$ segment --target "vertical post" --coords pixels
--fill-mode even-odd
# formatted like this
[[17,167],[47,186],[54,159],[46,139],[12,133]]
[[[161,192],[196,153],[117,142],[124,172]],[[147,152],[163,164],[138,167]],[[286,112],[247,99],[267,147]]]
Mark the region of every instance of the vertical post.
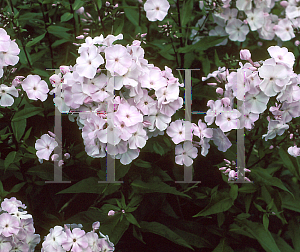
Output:
[[[54,154],[56,154],[60,157],[55,161],[54,162],[54,180],[52,181],[45,181],[45,183],[71,183],[71,181],[63,181],[62,178],[62,165],[60,168],[58,165],[59,160],[62,160],[62,149],[59,147],[62,143],[62,131],[61,114],[57,107],[55,105],[55,113],[54,122],[55,120],[54,129],[54,133],[56,136],[56,140],[58,141],[58,145],[59,146],[54,149]],[[55,83],[57,93],[53,94],[59,97],[61,96],[61,83]],[[45,69],[48,70],[55,70],[55,74],[59,74],[61,70],[57,69]]]
[[[192,102],[191,97],[192,92],[191,83],[191,71],[194,70],[201,70],[199,69],[175,69],[178,70],[185,70],[185,122],[190,122],[190,123],[185,123],[185,139],[190,139],[191,131],[191,107]],[[182,181],[175,181],[175,183],[201,183],[201,181],[193,181],[193,166],[186,166],[184,163],[184,180]]]
[[[106,156],[106,181],[98,181],[98,183],[125,183],[122,181],[115,181],[115,158],[114,158],[107,153]],[[107,121],[108,127],[110,124],[113,128],[114,126],[114,103],[111,107],[107,102]],[[107,150],[110,145],[112,147],[116,145],[112,144],[110,143],[114,143],[114,131],[110,131],[108,128],[107,133]],[[115,79],[113,75],[113,82],[109,81],[107,86],[109,90],[114,90]]]

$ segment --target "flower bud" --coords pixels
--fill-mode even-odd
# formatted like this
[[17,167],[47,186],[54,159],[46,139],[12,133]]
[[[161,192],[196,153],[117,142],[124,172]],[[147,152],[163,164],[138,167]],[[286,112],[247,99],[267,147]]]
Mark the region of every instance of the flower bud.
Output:
[[111,210],[108,212],[108,216],[112,216],[115,215],[115,211]]
[[64,155],[66,159],[69,159],[70,158],[70,154],[69,153],[65,153]]
[[216,93],[219,93],[217,94],[223,95],[223,89],[219,87],[216,89]]
[[84,7],[80,7],[77,11],[76,9],[76,13],[80,14],[80,15],[84,13]]
[[251,54],[249,50],[248,49],[244,49],[240,51],[240,56],[241,60],[247,60],[247,61],[251,60]]
[[286,1],[282,1],[281,0],[280,5],[285,8],[286,7],[290,4]]
[[294,42],[295,46],[299,46],[300,45],[300,41],[298,40],[297,40]]

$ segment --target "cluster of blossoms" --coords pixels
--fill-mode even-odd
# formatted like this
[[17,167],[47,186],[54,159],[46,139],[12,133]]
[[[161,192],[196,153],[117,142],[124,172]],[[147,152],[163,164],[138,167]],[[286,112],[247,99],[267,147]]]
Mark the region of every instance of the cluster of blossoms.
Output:
[[[12,41],[6,31],[2,28],[0,28],[0,78],[4,77],[3,76],[3,68],[9,66],[9,65],[13,66],[17,64],[19,60],[19,57],[17,56],[20,52],[20,50],[17,45],[16,42]],[[18,90],[13,86],[10,87],[4,84],[0,84],[0,105],[4,107],[13,105],[14,100],[12,96],[18,97]]]
[[[144,147],[148,138],[154,136],[161,135],[171,121],[171,116],[183,105],[183,100],[179,95],[179,86],[184,86],[173,76],[171,68],[165,67],[164,72],[148,62],[144,57],[144,50],[136,39],[131,45],[124,46],[112,43],[123,38],[122,34],[117,36],[109,35],[105,38],[101,36],[93,38],[87,37],[78,50],[80,57],[77,58],[75,67],[60,66],[61,73],[52,75],[49,80],[55,88],[49,94],[57,93],[62,88],[60,96],[55,96],[54,103],[62,113],[81,111],[74,115],[69,114],[70,119],[77,117],[77,122],[82,132],[86,151],[89,156],[97,158],[106,156],[106,152],[114,158],[120,159],[121,164],[128,164],[134,159],[138,157],[140,149]],[[105,63],[105,69],[98,68]]]
[[[230,161],[226,159],[223,160],[226,162],[226,166],[224,167],[219,168],[219,170],[226,170],[223,173],[228,176],[228,181],[231,181],[238,180],[236,179],[242,176],[242,174],[238,172],[240,171],[236,171],[238,167],[235,167],[236,164],[235,161]],[[252,171],[244,167],[244,172],[250,172]],[[252,181],[247,177],[244,177],[244,180],[250,182]]]
[[60,226],[56,226],[50,229],[50,233],[45,237],[42,246],[41,252],[50,252],[55,251],[64,252],[68,251],[75,252],[105,252],[114,251],[114,244],[110,241],[108,236],[102,234],[99,230],[100,238],[95,231],[99,229],[100,225],[100,222],[94,222],[92,225],[92,231],[86,233],[82,228],[82,224],[65,224],[64,228]]
[[[254,122],[258,120],[261,113],[265,112],[270,98],[276,96],[277,103],[269,108],[270,114],[275,118],[273,119],[267,116],[269,122],[268,127],[268,132],[262,136],[266,140],[275,138],[276,135],[282,135],[285,130],[289,128],[288,122],[295,118],[300,116],[300,76],[294,73],[293,68],[295,57],[287,48],[276,46],[270,46],[268,51],[271,58],[264,61],[256,62],[252,62],[249,50],[241,50],[240,55],[241,59],[250,62],[243,65],[240,61],[240,68],[235,72],[229,73],[228,69],[221,68],[201,80],[204,81],[213,76],[225,89],[219,86],[216,90],[223,98],[216,101],[210,100],[207,105],[211,108],[206,112],[205,120],[209,126],[214,122],[223,132],[227,132],[233,129],[240,129],[244,128],[251,130],[254,126]],[[236,109],[233,109],[235,98],[244,103]],[[300,153],[291,149],[290,154]]]
[[[264,40],[272,40],[276,37],[280,41],[288,41],[295,37],[294,31],[300,28],[300,1],[298,0],[281,1],[275,0],[239,0],[232,2],[229,0],[225,0],[223,5],[219,10],[213,14],[214,22],[218,25],[213,29],[209,29],[209,36],[225,36],[229,35],[229,39],[233,41],[237,41],[241,42],[245,41],[246,37],[250,30],[253,31],[257,31],[260,38]],[[201,37],[197,35],[197,31],[192,31],[191,39],[193,39],[195,44]],[[199,4],[201,9],[205,8],[206,4],[204,1],[200,1]],[[273,9],[277,8],[281,11],[279,16],[274,14]],[[203,23],[206,18],[205,16],[198,21],[198,26]],[[227,45],[227,39],[226,39],[218,45]]]
[[[58,148],[62,149],[61,143],[59,144],[58,145],[59,139],[55,139],[56,135],[49,131],[47,132],[50,134],[45,134],[41,136],[41,138],[36,141],[35,145],[35,149],[37,150],[36,154],[39,159],[39,160],[42,164],[43,160],[49,160],[51,153],[55,150],[53,149]],[[51,157],[52,162],[53,161],[58,161],[58,166],[62,166],[64,164],[64,160],[57,160],[59,159],[59,155],[54,153]],[[70,154],[65,152],[64,156],[65,160],[70,158]]]
[[0,213],[0,251],[3,252],[17,251],[28,252],[33,252],[36,246],[40,241],[40,236],[37,234],[35,234],[35,229],[33,225],[33,220],[32,216],[22,209],[28,208],[22,202],[18,200],[14,197],[9,199],[5,198],[1,204]]

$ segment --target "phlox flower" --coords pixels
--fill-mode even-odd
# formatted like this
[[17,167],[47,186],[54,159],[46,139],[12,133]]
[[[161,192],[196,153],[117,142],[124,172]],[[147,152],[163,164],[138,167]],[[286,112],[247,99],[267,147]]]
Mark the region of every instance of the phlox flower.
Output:
[[216,122],[215,120],[216,125],[220,127],[220,128],[223,132],[227,132],[231,130],[232,129],[239,129],[240,125],[240,122],[238,118],[242,115],[241,114],[238,110],[235,109],[231,110],[227,109],[229,110],[225,110],[219,114],[216,118]]
[[4,237],[8,237],[14,234],[17,235],[19,231],[19,223],[18,219],[14,216],[13,216],[8,213],[2,213],[0,216],[0,235],[1,233]]
[[198,153],[198,149],[195,147],[193,147],[192,143],[189,141],[188,141],[178,145],[175,148],[175,160],[176,164],[190,166],[193,164],[193,160],[191,159],[195,159],[197,157]]
[[151,124],[151,126],[149,126],[149,130],[154,130],[155,128],[155,127],[161,131],[165,130],[168,126],[168,122],[169,124],[171,121],[171,117],[167,116],[168,115],[163,114],[159,111],[153,106],[151,108],[148,116],[145,116],[145,120],[149,121]]
[[259,68],[259,76],[264,79],[263,80],[260,84],[259,86],[262,91],[269,97],[274,96],[285,87],[285,86],[289,81],[287,68],[286,67],[282,65],[269,64],[265,64]]
[[282,64],[290,68],[292,68],[294,64],[295,60],[295,57],[293,53],[292,52],[288,52],[288,49],[284,47],[282,48],[281,48],[278,46],[271,46],[267,49],[270,55],[275,61],[277,63]]
[[246,37],[246,36],[249,32],[249,27],[240,20],[238,19],[230,19],[232,20],[228,21],[226,28],[225,26],[225,30],[229,35],[229,39],[233,41],[237,41],[241,42],[245,41]]
[[275,34],[283,41],[288,41],[295,37],[294,31],[292,26],[292,22],[289,19],[285,18],[286,19],[281,19],[278,23],[278,25],[275,25],[274,28]]
[[300,156],[300,147],[299,149],[296,145],[294,146],[292,148],[292,146],[287,149],[289,150],[287,150],[290,155],[295,157]]
[[149,72],[145,72],[141,77],[140,75],[141,87],[144,88],[145,88],[157,90],[163,87],[167,86],[167,81],[162,75],[162,73],[160,69],[156,68],[152,68]]
[[29,250],[27,251],[34,251],[36,246],[36,245],[40,243],[41,239],[39,234],[29,233],[27,233],[25,240],[25,241],[28,245],[29,246]]
[[[55,227],[50,229],[50,233],[45,237],[45,240],[42,244],[42,246],[45,252],[52,251],[58,251],[62,250],[61,243],[67,239],[67,236],[65,232],[63,232],[63,228],[60,226],[55,226]],[[57,249],[61,248],[60,249],[60,250]]]
[[40,139],[37,140],[35,144],[35,148],[37,151],[36,155],[37,155],[38,158],[48,160],[54,148],[58,146],[58,144],[55,140],[55,139],[51,137],[47,134],[43,134]]
[[115,115],[120,122],[124,122],[126,126],[132,126],[140,122],[143,122],[143,115],[139,112],[135,106],[130,106],[130,105],[126,103],[127,104],[120,104],[116,113],[115,114]]
[[132,149],[142,148],[146,145],[146,141],[148,138],[146,131],[143,128],[143,124],[141,123],[139,123],[137,129],[132,135],[129,139],[128,141],[129,145],[129,148]]
[[[192,141],[192,125],[189,121],[177,120],[176,121],[171,123],[166,132],[172,139],[172,140],[175,144],[179,144],[180,142],[187,141]],[[186,129],[185,125],[189,125],[190,133],[189,132],[185,133]],[[188,139],[186,139],[186,134],[188,135]]]
[[168,0],[147,0],[145,4],[144,5],[144,9],[146,12],[146,17],[147,17],[149,21],[154,21],[158,20],[161,21],[164,19],[168,12],[168,10],[170,7]]
[[250,27],[251,31],[255,31],[263,26],[264,22],[264,14],[262,10],[260,9],[255,9],[252,11],[247,11],[245,12],[247,16],[247,20]]
[[16,42],[12,41],[10,41],[9,48],[8,46],[7,50],[0,51],[0,64],[4,66],[8,66],[9,65],[13,66],[17,64],[19,60],[19,57],[17,56],[20,52],[20,50]]
[[245,107],[247,107],[249,111],[250,112],[259,114],[264,112],[266,110],[268,101],[269,101],[269,96],[267,96],[264,92],[260,91],[259,93],[253,94],[247,93],[245,96]]
[[236,8],[241,11],[248,11],[252,9],[252,0],[237,0],[236,3]]
[[47,94],[49,91],[47,83],[43,80],[40,79],[42,78],[38,75],[28,75],[21,84],[23,89],[27,94],[28,98],[32,100],[36,100],[40,99],[41,101],[45,101],[47,98]]
[[81,228],[74,228],[71,233],[70,229],[66,229],[65,231],[67,235],[67,239],[63,241],[62,242],[62,247],[66,250],[70,250],[71,248],[71,252],[81,252],[83,248],[85,248],[84,249],[88,247],[88,241],[86,236],[85,235],[85,231],[80,229]]
[[202,121],[200,118],[198,121],[198,127],[195,123],[193,126],[193,133],[194,135],[199,137],[200,139],[207,138],[212,138],[213,136],[213,130],[206,127],[208,126],[203,122]]
[[299,17],[300,17],[300,10],[299,1],[295,0],[291,0],[293,1],[289,1],[289,5],[287,6],[285,10],[286,14],[286,15],[289,19],[293,19]]
[[26,209],[26,207],[24,203],[23,205],[21,201],[16,199],[15,197],[11,197],[10,199],[6,198],[4,200],[1,204],[1,206],[2,210],[7,211],[5,212],[12,213],[18,211],[18,207],[20,207],[24,209]]
[[13,105],[14,101],[13,97],[12,96],[18,97],[18,90],[14,87],[13,86],[9,87],[4,84],[1,84],[0,87],[0,105],[4,107],[5,107]]
[[127,149],[127,152],[120,154],[118,154],[114,157],[121,160],[119,161],[124,165],[130,164],[134,159],[136,159],[139,155],[140,150],[138,149],[129,149],[131,148]]
[[[227,36],[227,34],[225,30],[222,26],[216,26],[215,28],[209,31],[209,36]],[[225,45],[227,44],[228,40],[226,37],[222,42],[216,45],[216,46]]]
[[81,52],[80,57],[77,58],[76,62],[78,65],[76,66],[76,70],[79,75],[88,78],[92,78],[96,75],[96,71],[99,66],[104,63],[104,60],[102,56],[98,53],[97,48],[96,46],[90,46],[88,50],[86,51]]
[[215,117],[220,114],[223,110],[223,106],[222,105],[221,100],[213,101],[211,100],[207,103],[210,108],[207,112],[205,117],[204,118],[204,119],[207,124],[207,125],[211,125],[214,121]]
[[221,129],[217,128],[216,130],[214,127],[213,132],[213,137],[212,139],[215,145],[218,146],[218,150],[224,152],[226,152],[228,148],[230,148],[232,144],[230,141]]
[[10,37],[5,30],[6,29],[0,28],[0,51],[4,52],[8,51],[9,47],[10,47]]
[[105,49],[106,66],[105,64],[105,66],[107,70],[111,72],[112,75],[115,75],[116,72],[120,76],[125,74],[131,66],[132,64],[132,59],[130,55],[127,51],[126,47],[123,46],[118,44],[119,45],[113,45]]
[[5,252],[10,252],[12,248],[11,242],[11,238],[9,237],[5,237],[1,235],[0,236],[0,251]]
[[270,120],[268,126],[268,132],[261,137],[266,139],[264,140],[267,141],[269,139],[273,139],[276,135],[281,135],[283,134],[285,130],[289,128],[289,125],[285,124],[278,120]]

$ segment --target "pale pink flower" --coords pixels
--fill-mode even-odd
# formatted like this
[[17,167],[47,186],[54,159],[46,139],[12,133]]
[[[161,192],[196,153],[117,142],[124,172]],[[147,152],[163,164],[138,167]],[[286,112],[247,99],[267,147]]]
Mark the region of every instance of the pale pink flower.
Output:
[[292,146],[287,149],[289,150],[287,150],[290,155],[295,157],[300,156],[300,147],[299,149],[296,145],[294,146],[292,148]]
[[47,134],[43,134],[40,139],[37,140],[35,144],[35,148],[37,151],[36,156],[41,159],[49,160],[49,157],[54,149],[54,148],[58,146],[58,144],[55,140],[55,139],[51,137]]
[[238,19],[231,19],[227,24],[225,28],[225,30],[229,35],[229,39],[233,41],[237,41],[241,42],[245,41],[246,37],[246,36],[249,32],[249,27],[240,20]]
[[175,148],[175,160],[176,164],[190,166],[193,164],[193,158],[194,160],[197,156],[198,154],[198,150],[195,146],[194,148],[192,144],[189,140],[188,142],[184,142],[182,146],[182,144],[177,145]]
[[28,98],[32,100],[36,100],[40,99],[41,101],[45,101],[47,98],[47,94],[49,91],[47,83],[43,80],[40,79],[42,78],[38,75],[28,75],[26,79],[21,83],[22,87],[27,94]]
[[13,66],[17,64],[19,60],[19,57],[17,56],[20,52],[20,50],[16,42],[12,41],[10,41],[10,44],[7,50],[3,51],[0,51],[0,64],[4,66],[8,66],[9,65]]
[[293,53],[292,52],[288,52],[288,49],[284,47],[282,48],[281,48],[278,46],[271,46],[267,49],[271,57],[274,58],[277,63],[285,65],[290,68],[292,68],[294,64],[295,60],[295,57]]
[[[192,139],[192,126],[190,122],[189,121],[177,120],[176,121],[171,123],[166,132],[172,139],[172,141],[176,144],[180,144],[178,143],[188,140],[186,141],[191,141]],[[190,139],[186,139],[185,125],[186,125],[189,124],[189,127],[191,131],[189,135],[188,133],[188,138]]]
[[128,104],[120,104],[116,113],[115,114],[115,115],[118,119],[120,122],[124,122],[127,127],[130,126],[132,126],[140,122],[143,122],[143,115],[139,112],[135,106],[131,106]]
[[88,244],[87,239],[85,235],[85,231],[80,229],[81,228],[74,228],[71,233],[70,229],[66,229],[65,231],[67,235],[67,239],[62,242],[62,247],[66,250],[70,250],[70,248],[72,252],[81,252],[83,248],[84,249],[88,247]]
[[288,41],[295,37],[294,31],[292,26],[292,22],[288,19],[287,18],[280,20],[278,23],[278,25],[275,25],[274,28],[275,34],[283,41]]
[[118,75],[122,75],[126,74],[129,68],[132,64],[132,59],[130,55],[127,51],[126,47],[123,46],[118,44],[119,45],[113,45],[105,49],[106,66],[105,64],[106,69],[110,71],[113,76],[116,72]]
[[99,66],[104,63],[104,59],[103,58],[97,51],[97,47],[93,45],[86,50],[81,52],[80,57],[77,58],[76,62],[78,65],[76,66],[76,70],[80,76],[83,76],[87,78],[91,78],[92,79],[96,75],[96,71]]
[[18,219],[14,216],[13,216],[8,213],[2,213],[0,216],[0,235],[1,233],[4,237],[8,237],[13,235],[13,234],[17,235],[19,231],[19,227],[20,228]]
[[147,0],[145,4],[144,5],[144,9],[146,12],[146,17],[147,17],[149,21],[155,21],[157,20],[162,21],[165,17],[167,14],[170,7],[170,5],[168,1],[166,0]]
[[14,101],[13,97],[12,96],[18,97],[18,90],[13,86],[9,87],[4,84],[1,84],[0,87],[0,106],[7,107],[13,105]]

